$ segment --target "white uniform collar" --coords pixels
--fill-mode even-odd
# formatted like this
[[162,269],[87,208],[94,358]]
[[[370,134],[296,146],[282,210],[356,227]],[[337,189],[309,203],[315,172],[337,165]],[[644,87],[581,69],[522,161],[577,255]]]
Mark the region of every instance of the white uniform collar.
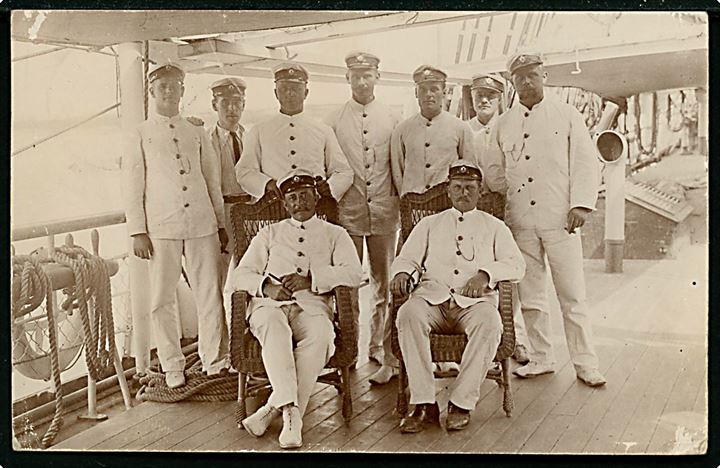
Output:
[[173,123],[177,122],[182,119],[179,113],[171,117],[167,117],[157,113],[157,112],[153,111],[150,115],[150,119],[156,122],[165,124],[168,123]]
[[463,213],[458,210],[454,207],[451,207],[450,210],[456,218],[462,216],[468,216],[478,211],[477,208],[473,208],[473,209],[467,212]]
[[294,226],[298,228],[304,229],[310,225],[318,220],[317,216],[313,215],[312,217],[307,220],[303,222],[298,221],[291,217],[289,218],[289,222]]
[[368,109],[374,105],[374,104],[377,100],[377,98],[375,98],[367,104],[362,104],[356,101],[355,100],[355,99],[351,97],[349,101],[352,109],[361,112]]

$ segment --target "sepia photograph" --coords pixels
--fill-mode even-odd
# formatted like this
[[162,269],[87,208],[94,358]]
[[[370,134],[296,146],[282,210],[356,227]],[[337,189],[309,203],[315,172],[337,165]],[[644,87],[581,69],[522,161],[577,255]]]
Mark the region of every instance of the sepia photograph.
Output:
[[709,19],[703,11],[109,10],[14,10],[10,12],[10,122],[11,364],[9,436],[14,452],[163,452],[705,455],[708,451],[708,155]]

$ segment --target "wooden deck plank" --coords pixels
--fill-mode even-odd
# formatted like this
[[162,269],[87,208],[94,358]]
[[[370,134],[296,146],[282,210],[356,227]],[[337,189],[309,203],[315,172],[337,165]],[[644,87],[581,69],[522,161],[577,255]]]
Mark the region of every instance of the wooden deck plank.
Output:
[[364,431],[377,420],[387,414],[392,415],[395,408],[396,400],[396,392],[394,388],[387,392],[372,405],[353,417],[349,425],[340,427],[326,438],[323,440],[322,449],[333,451],[353,449],[353,439]]
[[557,442],[560,436],[564,434],[575,418],[568,415],[549,413],[533,433],[519,450],[518,453],[526,454],[539,453],[546,454],[550,452]]
[[[307,431],[303,432],[303,451],[308,451],[315,450],[324,445],[325,439],[332,435],[333,433],[342,429],[348,429],[349,425],[345,422],[341,411],[336,411]],[[363,383],[361,388],[366,389],[366,391],[358,392],[357,398],[353,393],[353,418],[349,423],[351,424],[355,416],[361,413],[385,396],[396,393],[393,388],[392,384],[379,387],[373,387],[368,383]]]
[[213,410],[196,418],[190,423],[178,428],[146,445],[142,450],[168,450],[181,449],[184,441],[193,435],[203,431],[207,428],[215,423],[218,419],[234,412],[234,402],[223,402],[224,404],[219,405]]
[[492,451],[500,453],[516,453],[524,445],[555,406],[566,395],[570,388],[575,387],[575,369],[567,360],[565,365],[552,377],[548,385],[541,390],[536,389],[539,394],[537,399],[531,403],[523,413],[513,417],[513,424],[501,434],[493,444]]
[[160,413],[169,409],[169,406],[161,403],[151,402],[144,402],[140,404],[136,404],[133,408],[105,421],[100,422],[95,426],[85,431],[67,439],[50,448],[53,450],[85,450],[90,448],[88,441],[101,442],[122,432],[133,426],[153,417]]
[[[502,437],[503,433],[515,425],[525,424],[524,413],[534,405],[539,397],[547,392],[547,388],[558,378],[557,373],[526,380],[524,385],[515,394],[515,418],[504,417],[504,413],[500,407],[486,424],[477,430],[474,435],[456,450],[460,452],[471,452],[476,451],[482,453],[495,451],[494,444]],[[573,366],[568,360],[559,371],[564,377],[566,368]],[[570,375],[571,383],[574,376]]]
[[656,428],[647,450],[652,453],[692,453],[692,449],[685,441],[704,429],[707,434],[707,427],[703,418],[692,411],[704,371],[704,349],[686,346],[678,350],[687,355],[682,369],[672,389],[666,405],[660,417]]
[[194,451],[199,450],[199,447],[223,433],[232,429],[233,430],[238,431],[235,421],[235,415],[231,413],[217,419],[212,425],[184,440],[177,448],[181,448],[185,451]]
[[[532,453],[549,452],[563,435],[569,424],[563,425],[567,421],[571,421],[575,419],[581,408],[576,411],[566,408],[575,408],[581,400],[585,405],[593,393],[593,389],[586,386],[577,380],[574,366],[569,360],[569,354],[567,354],[567,371],[569,376],[563,391],[561,386],[554,405],[551,397],[546,398],[549,404],[548,412],[540,423],[536,425],[532,433],[518,450],[521,453]],[[605,375],[621,354],[622,348],[618,346],[616,341],[596,337],[596,348],[600,364],[600,371]],[[566,409],[558,411],[558,407],[562,407],[568,400],[572,403],[564,407]],[[543,413],[541,409],[533,407],[533,411]],[[567,416],[567,418],[559,418],[555,416]],[[543,403],[539,403],[535,406],[541,407]]]
[[158,421],[158,424],[151,430],[143,432],[137,439],[127,440],[129,441],[119,448],[126,450],[139,450],[154,442],[160,438],[176,431],[219,408],[227,407],[227,402],[187,402],[183,407],[180,413],[171,415],[171,419],[163,418],[163,422]]
[[198,404],[195,402],[180,402],[182,403],[166,404],[168,408],[152,417],[98,443],[93,444],[91,450],[112,450],[121,449],[137,440],[144,438],[148,434],[160,430],[164,427],[171,425],[189,411],[191,411]]
[[596,428],[600,420],[628,378],[629,373],[636,367],[638,361],[648,347],[632,343],[623,349],[618,358],[605,375],[610,384],[593,389],[580,384],[585,389],[589,389],[591,393],[586,404],[582,408],[573,422],[559,439],[551,451],[555,453],[581,453],[583,448]]
[[657,367],[663,365],[660,355],[651,348],[645,352],[631,372],[624,386],[619,390],[618,394],[603,417],[590,439],[583,449],[583,453],[613,453],[618,445],[618,440],[628,423],[630,417],[638,405]]
[[669,347],[659,347],[653,351],[659,354],[664,364],[656,369],[636,409],[632,414],[626,427],[618,441],[615,453],[645,453],[660,416],[665,406],[672,387],[678,376],[677,370],[681,367],[684,356],[672,351]]

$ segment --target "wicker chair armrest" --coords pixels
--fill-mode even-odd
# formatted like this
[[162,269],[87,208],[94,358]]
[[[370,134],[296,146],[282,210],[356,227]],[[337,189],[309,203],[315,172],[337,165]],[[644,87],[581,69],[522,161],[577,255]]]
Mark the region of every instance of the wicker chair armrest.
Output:
[[513,315],[512,288],[512,284],[506,281],[502,281],[498,283],[499,293],[499,312],[501,317],[503,329],[501,341],[495,359],[499,361],[509,357],[513,354],[515,347],[515,331]]
[[358,289],[345,286],[336,286],[332,292],[335,304],[334,322],[338,330],[335,341],[336,347],[336,351],[335,356],[338,366],[352,365],[356,360],[358,353],[358,331],[355,325],[355,319],[359,314]]
[[246,312],[250,297],[248,293],[244,291],[236,291],[231,294],[230,345],[231,360],[232,364],[235,369],[240,369],[241,363],[241,352],[243,344],[243,337],[249,331],[246,318]]

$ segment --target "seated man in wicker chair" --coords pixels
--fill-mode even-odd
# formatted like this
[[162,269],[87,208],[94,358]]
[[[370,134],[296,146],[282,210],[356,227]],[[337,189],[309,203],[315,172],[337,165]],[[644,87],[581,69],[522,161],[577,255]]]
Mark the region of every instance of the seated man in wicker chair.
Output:
[[[471,161],[459,160],[450,165],[448,191],[453,207],[437,214],[425,217],[414,227],[393,264],[391,288],[394,295],[411,295],[399,309],[397,318],[398,338],[408,376],[411,403],[416,407],[400,424],[401,433],[411,433],[423,431],[425,423],[439,423],[439,409],[436,402],[429,334],[432,330],[447,331],[459,330],[467,335],[468,341],[460,365],[460,371],[450,395],[446,425],[448,430],[458,430],[466,427],[479,397],[479,389],[494,357],[501,339],[502,325],[498,309],[498,294],[494,288],[498,281],[519,281],[524,273],[524,260],[508,228],[498,219],[477,209],[483,172]],[[416,288],[413,280],[419,278]]]
[[241,423],[248,432],[258,437],[263,435],[274,418],[282,412],[283,428],[278,440],[282,448],[296,448],[302,445],[302,418],[315,383],[325,365],[334,354],[334,332],[332,320],[332,297],[326,294],[338,286],[358,287],[361,283],[362,269],[351,238],[344,229],[315,217],[315,208],[319,196],[316,191],[316,183],[312,173],[299,168],[279,180],[278,187],[290,218],[263,228],[253,239],[232,276],[233,289],[247,291],[252,297],[248,310],[250,330],[261,344],[263,362],[273,391],[266,404]]

